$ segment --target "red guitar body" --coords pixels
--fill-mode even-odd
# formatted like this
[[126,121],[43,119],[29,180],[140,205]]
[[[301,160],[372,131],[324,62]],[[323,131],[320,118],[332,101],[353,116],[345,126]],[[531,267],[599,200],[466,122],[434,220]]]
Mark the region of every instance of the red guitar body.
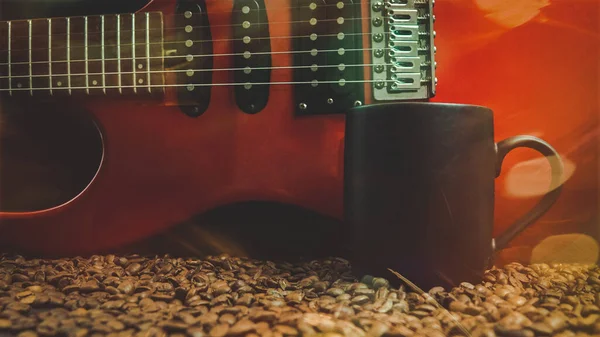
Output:
[[[226,86],[213,86],[209,110],[196,119],[186,116],[167,98],[159,102],[135,98],[114,100],[99,98],[81,101],[97,123],[103,139],[103,158],[95,177],[77,197],[57,207],[33,212],[0,212],[0,246],[7,245],[29,252],[59,254],[86,254],[109,249],[147,237],[198,214],[222,205],[251,200],[275,201],[297,205],[336,218],[342,218],[344,114],[299,117],[294,114],[293,91],[290,85],[272,86],[267,107],[255,115],[243,113],[235,104],[232,89]],[[525,6],[521,1],[441,1],[435,3],[439,86],[434,101],[480,104],[496,110],[496,140],[517,134],[534,134],[546,139],[566,157],[568,175],[563,196],[552,210],[524,236],[531,241],[543,239],[544,233],[578,231],[597,216],[598,128],[598,3],[594,1],[531,1]],[[549,170],[543,161],[533,161],[529,171],[519,171],[518,163],[537,159],[536,155],[523,150],[507,159],[504,172],[514,170],[497,180],[497,211],[498,229],[523,213],[536,201],[539,195],[520,194],[509,188],[515,180],[548,175]],[[230,38],[232,0],[206,1],[214,40]],[[267,1],[271,37],[290,36],[290,11],[286,1]],[[163,11],[167,28],[175,5],[170,1],[154,1],[140,11]],[[273,67],[292,66],[290,54],[273,54]],[[272,71],[272,81],[292,81],[292,70],[281,69]],[[274,52],[290,50],[289,40],[271,39],[271,47]],[[214,42],[214,54],[232,53],[229,43]],[[232,68],[230,57],[215,57],[214,68]],[[229,82],[231,75],[227,72],[214,72],[213,82]],[[364,105],[374,103],[367,86]],[[520,14],[510,13],[510,6],[517,6]],[[362,11],[369,14],[369,5],[365,0]],[[363,31],[369,31],[368,20],[363,20]],[[547,186],[549,178],[541,178],[540,185]],[[369,35],[364,36],[364,45],[369,46]]]

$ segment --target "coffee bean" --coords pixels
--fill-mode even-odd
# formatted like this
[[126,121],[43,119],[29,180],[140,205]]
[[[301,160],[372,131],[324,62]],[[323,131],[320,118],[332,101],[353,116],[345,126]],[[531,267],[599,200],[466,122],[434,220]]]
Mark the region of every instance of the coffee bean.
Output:
[[6,319],[0,319],[0,331],[3,330],[8,330],[12,325],[10,320]]
[[226,324],[218,324],[210,330],[209,335],[211,337],[222,337],[226,336],[229,330],[229,326]]

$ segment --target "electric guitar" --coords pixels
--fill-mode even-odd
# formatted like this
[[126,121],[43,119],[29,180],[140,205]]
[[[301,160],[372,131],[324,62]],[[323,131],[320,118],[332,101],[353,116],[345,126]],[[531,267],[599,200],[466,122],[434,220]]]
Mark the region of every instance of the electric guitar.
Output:
[[426,100],[436,95],[433,1],[427,0],[155,0],[135,13],[27,19],[0,22],[0,90],[2,102],[0,176],[0,245],[10,243],[32,252],[85,253],[118,246],[150,235],[216,206],[251,200],[269,200],[297,205],[339,218],[342,212],[344,112],[355,106],[391,101]]
[[[436,1],[408,0],[255,0],[157,0],[131,9],[133,0],[121,2],[123,7],[81,14],[62,5],[57,14],[45,15],[40,0],[13,16],[2,5],[8,1],[24,4],[25,0],[0,0],[0,17],[0,36],[0,251],[9,245],[31,253],[82,254],[104,250],[142,239],[198,214],[222,205],[253,200],[267,200],[295,205],[340,219],[342,215],[344,112],[356,105],[409,100],[428,100],[485,105],[495,111],[495,139],[521,134],[542,136],[560,152],[566,166],[562,195],[551,211],[513,242],[515,246],[533,246],[551,234],[588,233],[598,238],[599,163],[598,72],[600,55],[599,2],[587,0],[468,0]],[[548,188],[546,161],[525,151],[517,151],[504,160],[503,175],[496,180],[496,227],[498,231],[526,212]],[[85,1],[100,8],[109,2]]]

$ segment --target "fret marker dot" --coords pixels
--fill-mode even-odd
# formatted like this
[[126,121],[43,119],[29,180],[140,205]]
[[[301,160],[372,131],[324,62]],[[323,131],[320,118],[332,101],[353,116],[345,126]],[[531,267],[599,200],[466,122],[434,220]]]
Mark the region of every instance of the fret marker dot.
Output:
[[244,73],[246,74],[250,74],[252,70],[250,67],[245,67],[244,69]]
[[243,56],[245,59],[249,59],[251,57],[251,53],[249,51],[245,51],[243,54]]
[[187,19],[191,18],[192,16],[192,12],[190,11],[185,11],[184,13],[184,17]]
[[318,53],[317,49],[312,49],[310,53],[311,53],[312,56],[316,56]]
[[145,81],[144,80],[140,78],[139,80],[138,78],[138,83],[141,84]]
[[95,80],[93,80],[92,83],[93,85],[97,85],[99,83]]
[[245,14],[247,14],[251,11],[250,10],[249,6],[245,6],[242,8],[242,12]]
[[315,10],[317,7],[316,3],[312,2],[314,3],[310,3],[309,7],[311,10]]
[[316,33],[312,33],[310,36],[310,40],[315,41],[317,40],[318,36]]
[[338,33],[337,36],[338,40],[343,40],[345,38],[345,34],[342,32]]
[[318,80],[312,80],[311,82],[311,86],[313,87],[317,87],[318,85]]
[[185,43],[186,47],[191,47],[193,45],[193,41],[191,40],[187,40]]
[[251,42],[251,38],[249,36],[245,36],[243,37],[243,41],[245,44],[249,44]]
[[193,29],[194,28],[190,25],[187,25],[185,28],[185,32],[187,33],[191,33]]
[[138,64],[138,67],[137,65],[138,69],[143,69],[143,64],[139,63],[141,64]]
[[340,55],[344,55],[345,53],[345,49],[343,48],[339,48],[338,50],[338,54]]
[[344,18],[342,17],[338,17],[337,19],[337,23],[341,25],[342,24],[344,23]]
[[311,67],[311,71],[316,72],[318,69],[318,65],[316,64],[312,64]]
[[191,69],[189,69],[186,71],[186,75],[190,77],[194,75],[194,71]]
[[243,27],[243,28],[247,29],[250,28],[251,25],[249,21],[244,21],[242,25]]
[[311,18],[309,21],[310,25],[314,25],[313,26],[317,24],[317,19],[315,18]]
[[190,62],[193,61],[193,55],[189,55],[189,53],[186,57],[186,61]]
[[343,9],[344,7],[344,3],[340,1],[340,3],[339,1],[336,5],[338,9]]
[[22,87],[22,85],[19,81],[19,83],[17,83],[17,87],[20,88]]
[[55,84],[60,87],[61,85],[62,87],[62,82],[60,81],[59,81]]

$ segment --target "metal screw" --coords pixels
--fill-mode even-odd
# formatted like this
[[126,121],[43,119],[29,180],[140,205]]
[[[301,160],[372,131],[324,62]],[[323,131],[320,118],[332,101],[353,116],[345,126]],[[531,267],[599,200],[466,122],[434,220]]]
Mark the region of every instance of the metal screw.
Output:
[[382,25],[383,21],[380,17],[376,17],[372,20],[372,24],[376,27],[380,27]]
[[373,35],[373,40],[376,42],[382,42],[384,37],[383,34],[379,33]]
[[373,11],[377,12],[381,11],[382,7],[383,7],[383,3],[379,1],[375,2],[372,6]]
[[303,103],[301,103],[300,102],[299,107],[301,110],[306,110],[307,108],[307,104]]
[[192,16],[192,12],[190,11],[185,11],[184,13],[184,17],[187,19],[191,18]]
[[363,103],[360,101],[358,100],[354,102],[354,106],[361,106]]
[[333,104],[334,102],[335,101],[331,98],[328,98],[327,101],[328,104]]
[[384,66],[382,65],[376,65],[375,67],[375,71],[378,73],[382,73],[384,70]]
[[383,57],[384,53],[383,49],[376,49],[374,52],[375,57],[379,58]]
[[376,88],[379,89],[383,89],[385,85],[385,82],[382,80],[378,80],[375,85]]

